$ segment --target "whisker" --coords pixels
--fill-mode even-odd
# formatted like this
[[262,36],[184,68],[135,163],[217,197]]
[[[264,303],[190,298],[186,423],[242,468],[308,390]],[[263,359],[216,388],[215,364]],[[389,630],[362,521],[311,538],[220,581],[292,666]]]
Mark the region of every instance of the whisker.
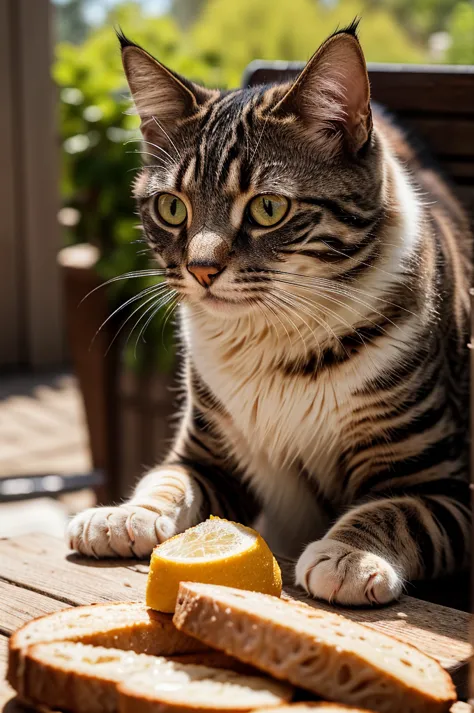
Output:
[[117,314],[124,309],[129,305],[147,295],[153,292],[154,294],[160,291],[165,287],[165,284],[161,284],[159,285],[147,288],[129,299],[124,303],[117,308],[104,320],[95,333],[92,339],[90,344],[89,349],[91,349],[98,334],[109,321]]
[[178,161],[179,160],[181,160],[181,157],[175,143],[174,142],[170,136],[165,130],[161,123],[157,120],[156,116],[152,116],[153,120],[157,126],[158,126],[168,139],[170,142],[176,153]]
[[319,284],[335,291],[338,290],[345,290],[348,296],[352,297],[352,293],[357,293],[362,295],[384,303],[402,310],[413,316],[417,315],[404,307],[379,296],[357,288],[348,286],[343,288],[339,285],[335,286],[334,281],[327,278],[305,275],[298,273],[294,273],[287,271],[268,269],[267,272],[293,277],[300,277],[310,283],[310,287],[313,284]]
[[[312,294],[331,301],[331,302],[351,311],[362,319],[368,322],[374,326],[379,326],[384,333],[389,334],[386,330],[368,317],[369,316],[364,315],[349,304],[336,299],[332,294],[330,290],[327,290],[325,295],[318,291],[318,288],[311,288],[286,280],[276,280],[276,281],[296,286],[302,289],[310,290]],[[356,301],[369,309],[388,321],[395,327],[401,331],[401,327],[394,322],[388,317],[379,311],[372,308],[362,301],[354,299]],[[314,306],[318,308],[319,304]],[[319,288],[320,291],[323,288]]]
[[126,145],[133,142],[139,142],[147,144],[161,151],[172,161],[175,166],[176,162],[174,158],[164,149],[158,145],[154,143],[144,139],[136,138],[138,139],[131,139],[127,141],[126,141],[124,145]]
[[[307,322],[303,318],[296,308],[296,311],[291,307],[292,313],[296,315],[303,323],[311,333],[316,343],[319,342],[313,330]],[[290,305],[294,306],[290,299],[286,296],[291,294],[287,293],[284,297],[277,293],[276,295],[279,299],[283,299],[286,304],[288,309],[290,309]],[[303,339],[304,343],[306,354],[308,353],[307,345],[306,343],[306,339]],[[312,316],[308,312],[308,316]]]
[[251,164],[253,160],[256,155],[267,124],[268,120],[268,115],[265,119],[264,123],[255,148],[250,158],[249,164],[250,162]]
[[[325,322],[326,327],[330,332],[333,337],[336,341],[341,347],[349,359],[349,355],[337,334],[334,331],[330,325]],[[288,292],[284,290],[281,290],[285,292],[302,305],[307,305],[314,306],[308,301],[301,297]],[[339,315],[328,308],[327,308],[327,313],[324,309],[325,314],[330,313],[337,316]],[[310,312],[305,312],[311,316],[317,321],[317,318],[315,314]],[[352,327],[346,321],[346,325],[353,331],[354,331]],[[299,309],[303,308],[300,305]],[[317,340],[316,342],[319,347]]]
[[140,330],[135,343],[134,354],[135,360],[137,357],[137,349],[140,339],[143,334],[143,340],[147,328],[155,316],[168,302],[168,301],[174,297],[175,291],[173,291],[159,299],[157,304],[156,302],[146,309],[145,313],[140,316],[133,327],[128,336],[127,343],[133,332],[137,327],[141,320],[145,318],[148,313],[152,312]]
[[[324,328],[328,336],[333,336],[338,342],[340,340],[330,326],[325,323],[324,320],[320,320],[316,314],[305,309],[302,310],[320,326]],[[294,307],[295,305],[299,317],[306,325],[312,334],[315,341],[314,345],[319,351],[320,347],[320,342],[313,331],[309,326],[305,320],[304,321],[298,311],[302,309],[302,305],[306,303],[301,299],[297,302],[293,301]],[[295,300],[297,296],[280,288],[278,292],[285,292],[286,300],[291,303],[292,298]],[[281,295],[279,295],[280,299]]]
[[108,354],[112,346],[125,326],[136,313],[145,307],[145,305],[156,299],[156,293],[155,293],[139,305],[127,318],[122,324],[113,338],[106,351],[105,356]]
[[127,169],[127,173],[133,171],[143,171],[144,169],[153,168],[168,168],[166,164],[162,163],[163,164],[151,164],[141,165]]
[[[298,334],[303,344],[304,349],[306,354],[308,353],[307,351],[307,347],[306,342],[297,326],[293,321],[287,314],[286,316],[288,320]],[[267,298],[271,299],[277,306],[281,306],[281,303],[279,304],[278,300],[275,300],[275,296],[273,294],[267,293]],[[290,346],[293,346],[292,342]]]
[[[270,313],[274,315],[278,321],[282,326],[287,336],[289,342],[290,348],[290,350],[293,345],[293,343],[291,339],[288,331],[285,324],[284,323],[281,319],[278,314],[272,306],[268,304],[267,303],[266,301],[262,300],[262,304],[266,304],[265,305],[270,312]],[[276,325],[274,325],[275,329],[278,335],[278,330],[276,329]],[[267,292],[266,297],[268,297],[268,293]]]
[[161,160],[163,161],[163,165],[168,167],[172,167],[176,165],[175,162],[170,163],[168,160],[168,162],[162,157],[158,156],[151,152],[145,151],[139,151],[136,150],[132,151],[128,151],[124,153],[131,154],[135,154],[144,156],[146,155],[151,156],[155,159],[159,161]]
[[179,294],[175,294],[174,300],[171,304],[167,309],[163,323],[162,328],[162,345],[166,348],[164,341],[164,334],[166,326],[168,322],[172,317],[178,307],[179,307],[180,303]]
[[110,284],[119,281],[127,279],[136,279],[142,277],[163,277],[166,271],[164,270],[146,269],[148,270],[134,271],[118,276],[116,276],[102,283],[93,289],[79,302],[78,307],[91,295],[98,290],[105,287]]

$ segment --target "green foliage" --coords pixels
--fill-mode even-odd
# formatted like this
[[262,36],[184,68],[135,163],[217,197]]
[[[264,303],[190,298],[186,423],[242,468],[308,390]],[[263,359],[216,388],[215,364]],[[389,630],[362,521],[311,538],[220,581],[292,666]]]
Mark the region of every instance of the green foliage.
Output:
[[208,0],[201,16],[193,30],[193,38],[196,46],[204,55],[208,62],[216,67],[216,80],[219,85],[234,86],[239,84],[244,69],[249,62],[255,59],[307,60],[319,45],[336,27],[350,24],[354,17],[362,14],[361,38],[368,61],[388,62],[419,62],[424,60],[424,52],[411,42],[404,31],[382,7],[373,6],[365,12],[357,0],[342,0],[338,3],[317,3],[311,0],[240,0],[236,3],[225,0]]
[[[129,271],[150,267],[148,255],[143,253],[144,245],[137,245],[135,241],[141,238],[131,190],[134,173],[140,165],[138,119],[126,113],[129,103],[117,40],[112,29],[114,24],[124,26],[133,38],[154,50],[163,60],[173,66],[180,65],[186,72],[189,68],[181,46],[182,38],[173,20],[167,17],[151,19],[143,17],[132,4],[118,8],[107,25],[92,32],[80,48],[68,43],[57,45],[54,77],[60,88],[60,123],[63,146],[62,177],[63,205],[77,209],[80,220],[67,231],[67,242],[91,242],[100,248],[102,258],[98,267],[102,278],[109,279]],[[135,338],[143,321],[132,335],[125,355],[126,361],[144,369],[147,360],[167,369],[172,361],[171,325],[163,326],[165,312],[158,314],[147,328],[148,347],[134,350]],[[108,290],[112,311],[150,284],[143,279],[114,281]],[[123,310],[123,321],[132,312]],[[134,318],[127,323],[133,326]],[[193,67],[199,72],[199,64]]]
[[448,19],[457,1],[455,0],[377,0],[377,5],[383,6],[388,12],[392,13],[398,24],[405,28],[411,38],[420,41],[426,41],[433,32],[444,30]]
[[85,4],[91,0],[69,0],[66,3],[62,2],[58,4],[55,11],[56,17],[57,34],[60,41],[69,41],[75,44],[79,44],[84,41],[87,35],[89,28],[84,15]]
[[447,55],[447,61],[456,64],[474,64],[474,6],[471,2],[463,1],[457,4],[451,16],[449,24],[449,30],[452,42]]

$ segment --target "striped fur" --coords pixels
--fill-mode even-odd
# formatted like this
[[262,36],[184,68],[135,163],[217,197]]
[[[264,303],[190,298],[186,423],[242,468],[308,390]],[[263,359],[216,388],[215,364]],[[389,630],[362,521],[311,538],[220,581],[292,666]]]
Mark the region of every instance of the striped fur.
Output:
[[[404,581],[437,577],[465,566],[468,557],[469,527],[466,438],[467,426],[467,336],[470,236],[466,217],[447,185],[419,156],[389,116],[369,104],[368,79],[354,26],[329,38],[293,85],[266,86],[226,93],[208,92],[171,75],[141,50],[122,38],[125,66],[132,90],[146,60],[149,66],[148,82],[140,82],[137,102],[151,159],[134,187],[148,239],[180,300],[182,338],[185,348],[186,405],[174,445],[164,464],[144,477],[131,500],[120,507],[87,511],[71,522],[71,545],[88,555],[147,555],[155,543],[213,514],[251,523],[262,510],[275,546],[298,558],[296,580],[315,596],[345,604],[384,603],[400,595]],[[261,228],[248,219],[248,202],[258,194],[282,194],[290,200],[289,212],[275,228]],[[177,228],[164,225],[154,209],[155,196],[168,191],[180,197],[188,210],[187,220]],[[207,289],[185,267],[190,264],[219,265],[218,276]],[[150,119],[160,114],[166,121],[166,129]]]

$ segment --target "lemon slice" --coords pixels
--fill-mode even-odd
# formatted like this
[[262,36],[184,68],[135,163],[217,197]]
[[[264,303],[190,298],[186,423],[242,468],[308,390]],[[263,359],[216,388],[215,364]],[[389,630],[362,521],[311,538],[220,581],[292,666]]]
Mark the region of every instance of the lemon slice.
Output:
[[146,603],[150,608],[164,612],[174,612],[180,581],[188,581],[222,585],[280,596],[282,585],[280,569],[264,539],[255,531],[243,525],[214,517],[166,541],[155,548],[152,554],[146,592]]

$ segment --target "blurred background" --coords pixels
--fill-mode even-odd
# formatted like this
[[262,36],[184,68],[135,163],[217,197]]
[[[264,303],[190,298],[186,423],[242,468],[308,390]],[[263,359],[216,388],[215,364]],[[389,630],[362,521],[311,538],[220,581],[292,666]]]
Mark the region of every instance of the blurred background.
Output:
[[[474,4],[467,0],[89,0],[0,0],[0,154],[3,160],[0,172],[0,537],[38,531],[61,535],[68,515],[97,501],[114,502],[127,495],[142,470],[158,461],[169,441],[179,400],[174,377],[179,359],[173,333],[174,315],[169,306],[153,315],[146,302],[132,298],[159,278],[130,275],[151,266],[138,224],[129,186],[140,163],[137,118],[127,113],[128,97],[113,27],[118,27],[171,68],[207,85],[227,88],[240,86],[246,66],[255,59],[305,61],[332,30],[361,15],[361,39],[368,62],[435,65],[474,65]],[[472,140],[468,161],[455,157],[459,183],[473,184]],[[438,135],[449,135],[452,125],[436,119]]]

